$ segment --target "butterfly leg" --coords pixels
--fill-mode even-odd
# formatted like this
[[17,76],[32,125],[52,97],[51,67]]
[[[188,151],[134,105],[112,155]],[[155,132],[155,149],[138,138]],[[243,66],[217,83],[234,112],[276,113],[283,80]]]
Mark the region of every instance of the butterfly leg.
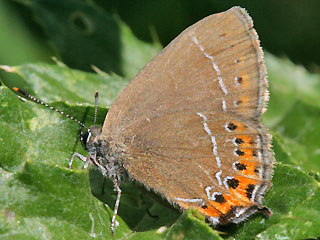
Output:
[[118,184],[118,180],[116,179],[113,180],[115,188],[117,192],[117,196],[116,203],[115,203],[113,215],[111,223],[111,232],[113,236],[114,234],[114,230],[116,219],[117,214],[120,202],[121,194],[122,192]]
[[75,157],[77,157],[84,162],[85,162],[84,168],[87,168],[88,164],[88,158],[76,152],[74,152],[68,164],[68,168],[71,169],[74,158]]

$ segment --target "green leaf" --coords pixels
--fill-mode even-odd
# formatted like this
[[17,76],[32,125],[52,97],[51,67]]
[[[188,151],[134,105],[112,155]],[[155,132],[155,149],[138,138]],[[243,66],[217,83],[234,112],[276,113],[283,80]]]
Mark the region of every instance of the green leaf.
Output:
[[[282,146],[290,157],[283,161],[281,156],[279,161],[286,162],[290,159],[291,163],[308,171],[320,171],[320,149],[317,143],[320,136],[320,125],[319,121],[320,113],[320,75],[308,73],[303,67],[294,65],[286,59],[279,59],[269,54],[266,54],[267,65],[269,72],[271,98],[269,104],[269,109],[264,116],[265,123],[273,129],[276,134],[281,137],[280,139]],[[276,148],[278,143],[275,143]]]
[[98,70],[98,74],[90,73],[77,70],[73,70],[58,62],[58,65],[46,64],[28,64],[12,67],[0,65],[0,68],[10,73],[17,74],[22,77],[21,81],[16,81],[14,84],[10,82],[5,82],[8,87],[17,87],[26,90],[47,102],[58,101],[68,101],[68,103],[89,103],[94,104],[94,94],[98,89],[100,93],[99,100],[100,105],[105,106],[110,106],[120,91],[127,85],[128,81],[114,74],[110,75]]
[[148,44],[139,40],[133,35],[131,31],[116,15],[112,15],[93,3],[93,1],[59,0],[54,1],[48,0],[35,0],[28,4],[36,18],[42,26],[56,50],[66,64],[72,67],[90,71],[92,64],[106,72],[113,72],[123,76],[131,78],[161,49],[160,44]]
[[297,101],[293,106],[289,112],[287,113],[279,124],[276,129],[282,136],[289,153],[295,165],[299,166],[304,169],[308,171],[320,171],[320,148],[318,144],[316,144],[320,138],[320,121],[319,123],[320,115],[320,108],[309,105],[301,101]]
[[281,59],[273,56],[267,53],[265,57],[266,59],[266,64],[268,68],[268,76],[270,84],[270,94],[269,109],[263,116],[267,125],[271,127],[275,126],[293,109],[297,101],[303,101],[308,105],[316,107],[319,109],[320,105],[320,75],[309,73],[301,66],[295,65],[287,59]]
[[203,217],[195,210],[192,209],[185,212],[176,223],[174,223],[168,232],[164,239],[169,240],[181,239],[188,240],[199,239],[222,240],[223,238],[219,236],[219,233],[211,228],[205,222]]

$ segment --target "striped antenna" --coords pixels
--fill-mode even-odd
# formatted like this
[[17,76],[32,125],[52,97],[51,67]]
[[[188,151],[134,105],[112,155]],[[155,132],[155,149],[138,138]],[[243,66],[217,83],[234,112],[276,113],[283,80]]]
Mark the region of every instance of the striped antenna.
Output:
[[47,104],[41,100],[38,99],[31,95],[16,87],[13,87],[13,90],[19,93],[25,97],[31,100],[36,103],[43,105],[48,108],[54,111],[59,113],[64,116],[65,116],[70,119],[74,121],[80,125],[81,126],[85,128],[90,132],[89,128],[81,122],[75,118],[71,116],[68,114],[64,113],[64,112],[57,109]]
[[98,91],[96,91],[95,94],[95,105],[94,120],[94,124],[96,124],[97,113],[98,107]]

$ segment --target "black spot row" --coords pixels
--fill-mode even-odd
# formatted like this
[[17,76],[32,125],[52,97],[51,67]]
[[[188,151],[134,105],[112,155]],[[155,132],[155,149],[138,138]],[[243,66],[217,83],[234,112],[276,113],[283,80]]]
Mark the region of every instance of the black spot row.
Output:
[[225,203],[226,201],[222,194],[216,194],[215,197],[215,201],[221,204]]
[[237,77],[236,79],[239,84],[242,84],[243,80],[243,78],[241,77]]
[[239,146],[239,144],[243,144],[244,142],[242,138],[238,138],[238,136],[235,140],[235,144],[236,142]]
[[252,151],[252,156],[257,157],[257,151],[255,150]]
[[255,187],[253,184],[249,184],[246,189],[246,194],[249,200],[250,199],[251,199],[253,191]]
[[[246,153],[244,152],[239,149],[238,149],[234,152],[239,156],[242,156]],[[257,157],[257,151],[255,150],[252,151],[252,156],[255,157]]]
[[230,131],[233,131],[237,129],[237,125],[236,125],[233,123],[229,123],[227,127]]
[[239,149],[238,149],[234,152],[239,156],[242,156],[246,153],[244,152]]
[[229,179],[228,178],[227,183],[230,188],[236,189],[239,185],[239,181],[237,179],[231,178],[233,179]]
[[242,100],[238,100],[237,102],[236,100],[236,106],[238,106],[242,104],[244,102]]
[[235,165],[236,169],[240,171],[245,170],[247,169],[246,165],[241,163],[236,163]]

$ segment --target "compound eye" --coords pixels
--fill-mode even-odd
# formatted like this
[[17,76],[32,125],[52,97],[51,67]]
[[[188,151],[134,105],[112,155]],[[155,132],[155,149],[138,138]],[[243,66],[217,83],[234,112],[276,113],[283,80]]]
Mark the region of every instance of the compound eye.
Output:
[[85,150],[88,150],[87,145],[88,140],[89,136],[89,132],[88,131],[82,132],[81,130],[80,135],[80,141],[82,145]]

